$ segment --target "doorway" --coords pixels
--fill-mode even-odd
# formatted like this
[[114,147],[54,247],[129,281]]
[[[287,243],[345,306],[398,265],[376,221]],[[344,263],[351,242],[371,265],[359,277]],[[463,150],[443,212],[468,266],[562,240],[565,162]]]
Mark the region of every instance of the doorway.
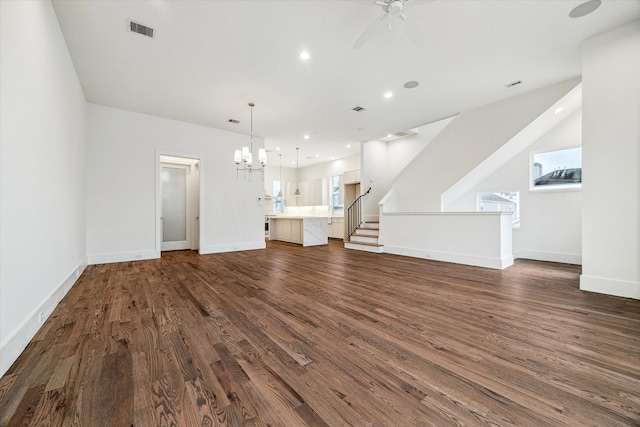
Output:
[[185,250],[199,250],[199,244],[200,163],[198,159],[160,155],[159,160],[159,209],[160,215],[159,230],[160,251]]

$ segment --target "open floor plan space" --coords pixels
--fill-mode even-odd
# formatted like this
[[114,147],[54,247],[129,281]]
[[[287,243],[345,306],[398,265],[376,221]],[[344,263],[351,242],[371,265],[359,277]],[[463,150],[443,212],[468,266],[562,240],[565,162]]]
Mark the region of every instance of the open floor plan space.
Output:
[[89,266],[19,358],[0,381],[0,425],[173,426],[416,426],[420,425],[619,426],[640,425],[640,301],[580,291],[578,266],[522,260],[502,271],[389,255],[346,250],[333,240],[326,246],[308,247],[269,241],[267,249],[200,256],[191,251],[163,253],[161,259]]

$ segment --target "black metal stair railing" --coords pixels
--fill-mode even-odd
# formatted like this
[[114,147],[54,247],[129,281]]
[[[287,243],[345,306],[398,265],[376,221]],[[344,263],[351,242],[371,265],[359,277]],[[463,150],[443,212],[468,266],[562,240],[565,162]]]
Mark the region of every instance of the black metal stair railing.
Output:
[[371,191],[371,187],[364,193],[360,195],[349,207],[347,211],[347,227],[349,240],[356,231],[358,227],[362,224],[362,198],[367,195]]

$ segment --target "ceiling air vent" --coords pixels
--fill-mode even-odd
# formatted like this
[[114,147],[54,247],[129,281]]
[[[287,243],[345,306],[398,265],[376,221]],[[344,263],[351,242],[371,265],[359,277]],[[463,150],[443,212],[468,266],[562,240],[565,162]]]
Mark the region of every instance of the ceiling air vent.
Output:
[[231,123],[236,124],[240,123],[240,121],[235,119],[229,119],[228,122]]
[[154,37],[155,30],[152,28],[141,24],[134,21],[130,21],[129,26],[130,27],[130,31],[136,33],[152,38]]
[[380,139],[381,140],[387,142],[389,142],[397,140],[406,137],[414,135],[418,134],[417,133],[412,131],[402,131],[394,134],[390,134],[385,137]]
[[355,107],[351,110],[358,112],[360,112],[366,110],[362,107],[358,106]]

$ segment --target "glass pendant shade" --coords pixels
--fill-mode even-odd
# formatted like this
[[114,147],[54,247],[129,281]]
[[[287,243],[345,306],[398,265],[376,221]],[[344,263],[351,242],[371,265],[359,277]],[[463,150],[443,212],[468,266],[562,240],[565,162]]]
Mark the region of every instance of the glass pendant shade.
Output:
[[267,156],[266,149],[262,148],[260,148],[259,151],[259,161],[263,167],[264,166],[267,164]]
[[234,160],[236,164],[240,164],[242,161],[242,154],[241,150],[235,150],[234,156]]

